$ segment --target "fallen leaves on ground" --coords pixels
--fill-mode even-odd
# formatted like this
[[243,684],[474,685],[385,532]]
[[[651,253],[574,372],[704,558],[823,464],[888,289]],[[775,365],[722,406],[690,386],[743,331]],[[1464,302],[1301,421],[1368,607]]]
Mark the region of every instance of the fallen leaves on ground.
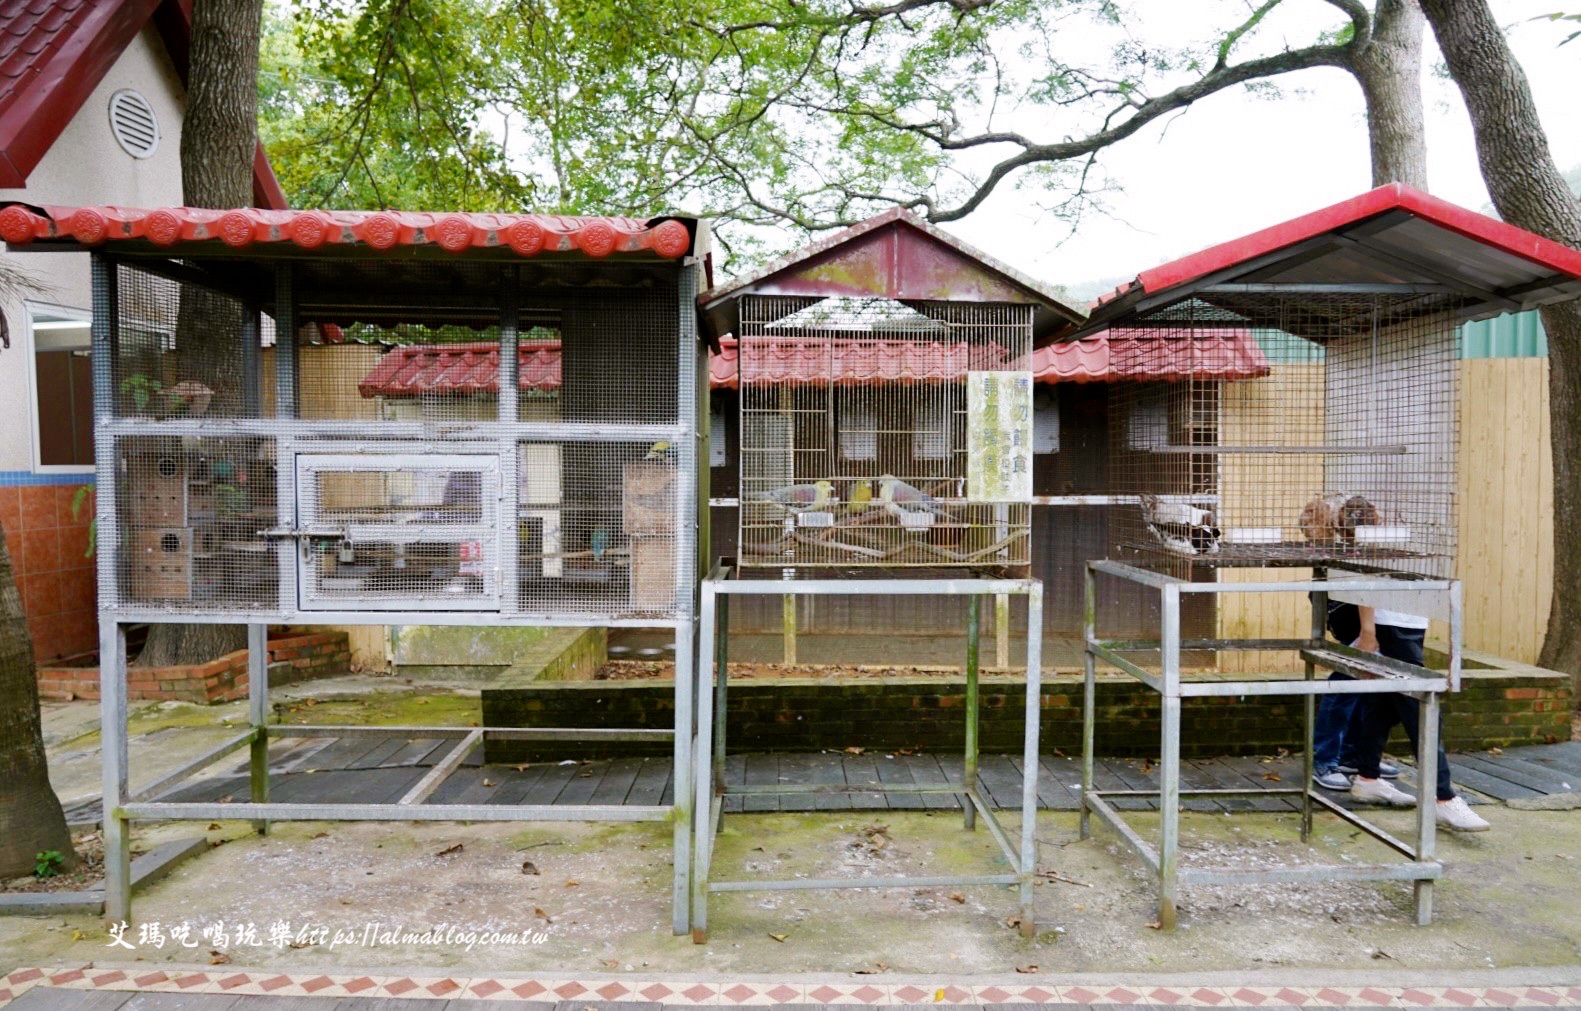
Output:
[[436,857],[445,857],[454,855],[462,852],[465,844],[457,843],[440,851],[435,854]]
[[959,904],[964,904],[966,901],[964,894],[957,892],[953,892],[948,895],[949,899]]
[[524,860],[521,866],[521,873],[525,875],[539,875],[540,871],[531,860]]
[[210,950],[209,955],[209,964],[214,965],[226,964],[231,962],[231,958],[226,954],[218,950]]
[[1035,964],[1030,964],[1025,966],[1019,966],[1015,967],[1015,972],[1023,974],[1035,974],[1039,971],[1039,967]]
[[771,939],[779,943],[783,943],[787,940],[788,936],[787,934],[783,934],[769,933],[767,936]]

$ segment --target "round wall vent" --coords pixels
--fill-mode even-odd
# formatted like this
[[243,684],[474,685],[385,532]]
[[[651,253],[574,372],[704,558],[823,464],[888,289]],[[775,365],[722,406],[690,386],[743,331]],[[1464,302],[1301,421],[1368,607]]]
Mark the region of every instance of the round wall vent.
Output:
[[131,89],[121,89],[112,94],[109,103],[109,116],[112,133],[123,151],[136,158],[148,158],[155,152],[159,141],[159,128],[153,108],[143,95]]

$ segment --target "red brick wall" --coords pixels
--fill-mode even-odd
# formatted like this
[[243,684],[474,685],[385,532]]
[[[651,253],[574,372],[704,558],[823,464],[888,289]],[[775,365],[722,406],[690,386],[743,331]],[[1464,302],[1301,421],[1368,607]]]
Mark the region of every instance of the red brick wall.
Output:
[[[245,697],[248,689],[247,652],[244,648],[204,664],[154,668],[133,667],[128,669],[128,696],[132,699],[174,699],[200,703],[227,701]],[[286,631],[269,634],[269,684],[276,687],[313,678],[345,674],[349,669],[350,654],[347,634],[343,631],[297,633]],[[40,693],[51,699],[95,699],[99,698],[99,673],[96,667],[40,667],[38,673]]]
[[85,502],[74,520],[70,505],[80,485],[0,485],[0,524],[4,529],[34,646],[35,658],[42,662],[97,649],[96,582],[94,559],[85,556],[94,511],[91,498]]

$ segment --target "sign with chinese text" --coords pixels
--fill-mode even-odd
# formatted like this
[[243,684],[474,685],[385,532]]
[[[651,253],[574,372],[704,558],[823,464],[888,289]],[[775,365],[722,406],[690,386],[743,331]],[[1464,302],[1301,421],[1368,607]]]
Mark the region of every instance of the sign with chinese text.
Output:
[[1033,374],[1028,371],[970,371],[967,380],[967,498],[974,501],[1028,501],[1032,495],[1033,437]]

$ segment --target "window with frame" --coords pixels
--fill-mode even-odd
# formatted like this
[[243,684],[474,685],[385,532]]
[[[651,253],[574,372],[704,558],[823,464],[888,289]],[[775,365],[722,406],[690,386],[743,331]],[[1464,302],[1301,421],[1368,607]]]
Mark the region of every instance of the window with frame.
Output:
[[32,340],[34,391],[34,417],[38,467],[87,468],[94,464],[91,346],[91,321],[87,313],[30,305],[27,309]]

